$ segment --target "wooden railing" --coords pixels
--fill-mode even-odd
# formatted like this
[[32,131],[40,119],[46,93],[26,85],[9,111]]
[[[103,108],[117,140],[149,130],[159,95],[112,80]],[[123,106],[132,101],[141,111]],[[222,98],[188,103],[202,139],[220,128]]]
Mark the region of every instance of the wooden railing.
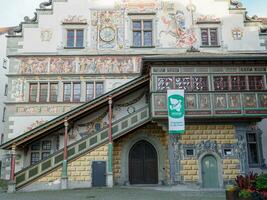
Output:
[[[16,184],[16,188],[18,189],[30,182],[61,165],[63,160],[63,148],[43,160],[35,164],[23,169],[15,174]],[[112,129],[113,138],[116,138],[120,136],[125,134],[133,129],[142,125],[150,120],[150,114],[148,104],[146,106],[140,109],[133,113],[128,115],[121,119],[115,122],[113,122]],[[84,138],[68,146],[68,160],[71,160],[91,150],[104,143],[108,142],[108,128],[104,128],[104,129],[97,132],[90,136]]]

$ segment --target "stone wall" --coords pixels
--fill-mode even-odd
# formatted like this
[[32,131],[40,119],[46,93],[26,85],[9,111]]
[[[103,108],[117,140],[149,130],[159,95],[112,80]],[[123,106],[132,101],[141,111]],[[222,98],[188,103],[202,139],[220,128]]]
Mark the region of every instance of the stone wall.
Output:
[[[159,165],[158,169],[159,171],[163,171],[162,174],[164,180],[162,181],[168,182],[169,180],[170,168],[168,156],[167,151],[168,153],[168,135],[164,130],[163,132],[162,128],[153,123],[149,123],[131,133],[124,136],[114,141],[113,162],[114,180],[115,184],[119,184],[123,182],[122,179],[122,171],[128,169],[128,159],[127,157],[124,161],[122,153],[124,152],[123,148],[128,148],[127,151],[128,153],[132,145],[132,140],[138,142],[138,138],[142,139],[143,137],[152,138],[158,141],[162,147],[164,152],[157,152],[161,154],[163,159],[162,164],[162,168],[160,168],[160,164]],[[123,177],[127,179],[129,177],[127,173],[126,176],[128,177]],[[160,178],[160,174],[159,177],[159,181],[161,181]],[[158,159],[159,164],[161,161]],[[158,158],[161,157],[158,154]],[[129,144],[130,143],[131,145],[127,145],[127,143]],[[157,151],[160,149],[156,149]],[[148,142],[150,142],[149,139]]]
[[[223,181],[226,182],[235,179],[238,174],[240,174],[240,164],[238,159],[233,156],[229,158],[229,157],[222,157],[221,146],[224,145],[235,145],[238,141],[235,134],[235,127],[232,125],[187,125],[185,134],[181,135],[179,142],[182,146],[185,145],[191,145],[197,148],[206,141],[211,141],[216,143],[215,153],[221,158],[220,161],[217,160],[221,169]],[[180,163],[181,167],[180,175],[182,176],[182,180],[186,182],[199,182],[200,180],[201,155],[205,154],[210,152],[210,149],[205,150],[199,153],[195,152],[196,155],[189,158],[184,156]],[[194,150],[199,152],[199,149]]]
[[[91,175],[92,173],[92,161],[107,161],[108,149],[107,145],[104,145],[80,157],[75,160],[68,163],[68,175],[69,181],[86,181],[90,183],[91,183],[92,179]],[[56,170],[44,176],[37,180],[37,182],[46,183],[53,182],[60,179],[61,175],[61,171],[62,169],[61,167]],[[88,187],[90,186],[92,185],[88,185]]]

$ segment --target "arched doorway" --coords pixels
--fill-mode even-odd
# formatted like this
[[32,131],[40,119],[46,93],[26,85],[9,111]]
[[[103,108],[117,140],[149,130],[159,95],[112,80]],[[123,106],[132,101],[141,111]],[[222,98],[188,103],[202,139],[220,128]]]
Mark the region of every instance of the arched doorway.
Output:
[[219,188],[218,168],[218,166],[216,158],[212,155],[207,155],[205,156],[204,156],[201,162],[201,164],[202,172],[201,170],[202,175],[202,179],[203,187],[206,188]]
[[134,144],[129,153],[129,178],[130,184],[157,184],[158,182],[158,162],[157,153],[154,147],[148,142],[144,140],[142,140]]

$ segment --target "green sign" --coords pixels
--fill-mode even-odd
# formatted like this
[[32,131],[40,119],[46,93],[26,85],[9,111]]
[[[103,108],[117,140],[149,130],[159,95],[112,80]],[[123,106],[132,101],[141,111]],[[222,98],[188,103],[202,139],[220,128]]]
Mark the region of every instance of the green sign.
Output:
[[184,94],[184,90],[169,90],[167,91],[168,101],[168,113],[169,129],[169,133],[172,134],[179,134],[184,133],[185,129],[185,124],[184,117],[185,113]]

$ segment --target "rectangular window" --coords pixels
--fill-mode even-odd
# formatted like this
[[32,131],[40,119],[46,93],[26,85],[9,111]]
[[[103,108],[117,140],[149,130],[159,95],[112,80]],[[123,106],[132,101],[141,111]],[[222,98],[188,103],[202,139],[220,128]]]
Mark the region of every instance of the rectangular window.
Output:
[[73,83],[73,101],[75,102],[79,102],[80,101],[81,93],[81,84],[79,83]]
[[217,91],[222,91],[229,90],[229,85],[228,76],[215,76],[214,78],[213,76],[214,82],[214,90]]
[[68,30],[67,31],[67,47],[72,48],[76,47],[80,48],[84,46],[84,30],[80,29],[70,29]]
[[232,90],[246,90],[246,77],[244,76],[231,76],[231,86]]
[[2,122],[5,122],[5,119],[6,107],[3,108],[2,118]]
[[4,140],[4,134],[1,134],[1,143],[0,144],[3,144]]
[[249,164],[252,165],[258,165],[259,163],[259,155],[257,143],[257,137],[256,133],[247,133],[247,138],[248,152]]
[[83,30],[77,30],[76,33],[76,47],[83,47],[83,42],[84,34]]
[[201,28],[201,36],[202,46],[218,46],[218,29],[216,28]]
[[58,96],[58,84],[56,83],[51,83],[50,86],[50,101],[53,102],[57,102]]
[[64,102],[70,102],[71,100],[71,83],[64,83],[64,99],[63,97]]
[[31,145],[31,150],[40,150],[40,143],[38,142],[35,143]]
[[3,58],[3,68],[6,69],[7,69],[7,61],[9,61],[5,58]]
[[47,102],[48,92],[48,83],[41,83],[40,85],[39,98],[39,102]]
[[8,84],[5,84],[5,87],[4,96],[7,96],[8,94]]
[[32,102],[36,102],[37,100],[37,96],[38,84],[36,83],[31,83],[30,86],[29,97],[29,101]]
[[263,90],[265,86],[264,81],[264,80],[263,76],[248,76],[249,91],[250,90]]
[[42,152],[42,159],[43,159],[47,158],[50,154],[50,152]]
[[134,20],[133,23],[133,28],[132,26],[133,32],[133,46],[136,47],[151,47],[153,43],[153,31],[152,20]]
[[52,143],[50,142],[52,141],[42,141],[42,150],[51,150]]
[[102,82],[97,82],[96,85],[96,97],[101,96],[104,92],[104,87]]
[[90,101],[90,100],[94,99],[94,82],[87,82],[86,85],[86,101]]
[[31,155],[31,163],[32,165],[38,162],[39,162],[40,159],[39,152],[32,152]]
[[104,94],[104,83],[102,82],[87,82],[86,85],[86,100],[89,101]]
[[74,30],[67,30],[67,47],[74,47]]

